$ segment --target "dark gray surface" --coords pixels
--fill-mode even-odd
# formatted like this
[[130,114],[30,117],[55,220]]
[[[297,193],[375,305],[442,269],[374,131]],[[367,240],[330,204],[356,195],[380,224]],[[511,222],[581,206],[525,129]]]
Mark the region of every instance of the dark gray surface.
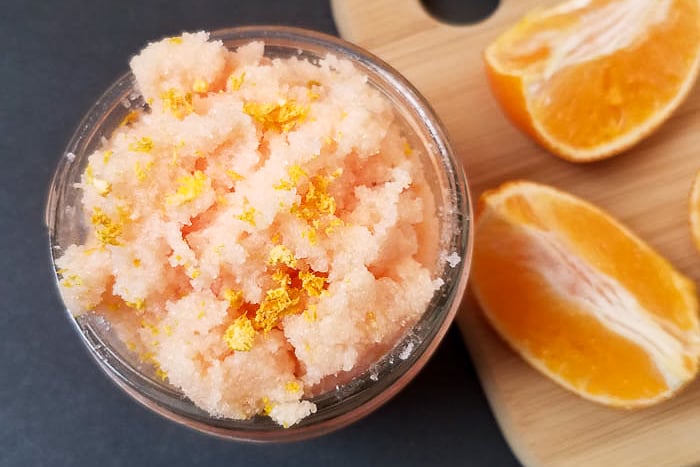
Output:
[[246,465],[362,465],[473,465],[504,466],[516,464],[492,417],[469,358],[456,330],[452,329],[429,365],[401,394],[367,418],[343,430],[314,440],[285,445],[252,445],[211,438],[169,422],[136,404],[107,380],[87,355],[65,316],[52,281],[43,216],[47,188],[55,163],[80,117],[113,79],[126,70],[128,58],[148,41],[185,30],[212,29],[237,25],[271,23],[308,27],[330,33],[336,33],[327,1],[151,1],[142,10],[127,1],[3,1],[0,10],[0,155],[5,163],[0,179],[0,466],[7,466]]

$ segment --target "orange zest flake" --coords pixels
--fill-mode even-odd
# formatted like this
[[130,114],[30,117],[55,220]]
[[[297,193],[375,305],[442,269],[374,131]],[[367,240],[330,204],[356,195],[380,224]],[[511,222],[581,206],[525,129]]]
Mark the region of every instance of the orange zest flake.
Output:
[[154,146],[153,140],[151,138],[144,136],[133,142],[129,144],[128,149],[133,152],[140,152],[147,153],[151,152]]
[[228,81],[230,90],[235,91],[239,90],[241,87],[244,81],[245,77],[245,72],[242,73],[242,74],[238,76],[234,76],[232,73],[228,79]]
[[196,279],[201,275],[201,271],[199,269],[193,268],[188,271],[188,275],[192,280]]
[[311,101],[316,100],[320,98],[320,94],[312,88],[316,87],[320,87],[322,86],[320,82],[312,79],[313,80],[309,80],[306,84],[307,90],[307,96]]
[[235,171],[230,169],[229,169],[225,171],[225,172],[229,179],[234,182],[239,181],[245,179],[242,175]]
[[146,180],[148,176],[148,173],[153,165],[153,161],[149,161],[142,165],[140,161],[136,161],[134,165],[134,170],[136,177],[139,182],[142,182]]
[[246,352],[251,350],[257,333],[250,319],[245,315],[241,315],[227,328],[224,334],[224,340],[228,346],[230,348],[235,351],[241,351]]
[[[153,366],[155,370],[155,375],[159,378],[164,381],[168,376],[166,372],[161,368],[160,362],[158,362],[153,353],[149,351],[149,352],[140,353],[139,358],[142,363],[149,364]],[[153,344],[157,345],[158,341]],[[132,343],[133,346],[135,350],[135,345]],[[131,348],[128,350],[132,350]]]
[[413,153],[413,150],[409,143],[406,141],[405,143],[404,141],[403,149],[404,155],[409,156]]
[[365,316],[366,320],[372,327],[376,326],[376,316],[374,312],[372,311],[368,311]]
[[97,251],[98,251],[99,248],[93,247],[95,248],[89,248],[83,251],[83,254],[86,256],[90,256]]
[[288,392],[292,393],[296,393],[300,391],[301,390],[301,386],[299,382],[295,381],[290,381],[285,384],[285,390]]
[[276,245],[270,250],[267,261],[267,264],[271,266],[275,266],[279,264],[283,264],[291,268],[296,267],[297,261],[292,252],[285,246],[280,244],[281,245]]
[[91,164],[88,164],[85,169],[84,174],[85,183],[89,184],[93,184],[92,183],[94,179],[94,173],[93,168]]
[[170,165],[175,167],[179,166],[180,159],[179,152],[182,148],[184,148],[186,144],[185,141],[182,140],[173,148],[171,158],[169,162]]
[[132,263],[134,266],[135,267],[140,267],[141,265],[141,260],[137,258],[134,258],[132,262]]
[[190,92],[183,94],[174,88],[171,88],[160,95],[164,108],[169,111],[177,118],[181,120],[186,116],[190,114],[194,111],[192,96]]
[[295,187],[287,180],[283,179],[276,184],[272,187],[276,190],[290,190]]
[[168,378],[168,374],[159,366],[161,365],[156,365],[156,371],[155,373],[157,377],[163,381],[164,381]]
[[268,397],[264,397],[260,400],[263,406],[262,411],[264,415],[268,415],[272,412],[273,406]]
[[[134,309],[138,311],[142,311],[145,307],[145,301],[143,298],[139,298],[133,301],[125,301],[125,304],[130,308]],[[154,335],[158,334],[156,332]]]
[[273,273],[272,278],[274,281],[280,284],[280,286],[286,286],[291,285],[291,279],[290,275],[286,272],[282,270],[278,269]]
[[[68,288],[74,287],[74,286],[78,287],[82,285],[83,283],[82,279],[77,275],[75,274],[65,276],[60,283],[63,287]],[[59,272],[59,274],[63,274],[61,273]]]
[[229,308],[234,309],[234,310],[240,308],[244,301],[244,295],[242,291],[238,290],[229,289],[225,289],[223,293],[223,297],[229,304]]
[[209,83],[205,80],[201,78],[198,78],[193,82],[192,87],[193,92],[200,94],[203,94],[208,92],[209,88]]
[[175,193],[166,196],[166,204],[178,206],[189,202],[200,196],[204,190],[207,177],[202,171],[196,170],[193,174],[180,177],[177,181],[179,183]]
[[126,216],[122,210],[120,213],[120,218],[117,222],[112,219],[99,207],[94,207],[90,222],[93,223],[95,235],[102,245],[110,245],[117,246],[122,245],[117,238],[123,234],[123,223]]
[[149,161],[144,164],[141,163],[141,161],[136,161],[134,165],[134,170],[136,177],[139,182],[142,182],[146,180],[151,169],[153,165],[153,161]]
[[308,229],[303,232],[302,233],[302,238],[306,238],[312,246],[317,244],[318,240],[318,233],[317,229],[312,227],[312,228]]
[[328,194],[327,189],[331,178],[320,176],[314,176],[309,181],[309,185],[307,191],[302,197],[300,203],[296,204],[292,207],[292,213],[307,221],[311,221],[325,215],[334,215],[336,210],[336,205],[335,198]]
[[307,307],[303,312],[302,314],[306,321],[310,323],[314,322],[318,319],[317,314],[317,309],[316,305],[311,304],[307,306]]
[[183,38],[180,36],[174,36],[176,37],[171,37],[167,39],[169,43],[174,44],[180,44],[183,42]]
[[305,120],[309,110],[308,106],[301,106],[297,104],[295,100],[288,100],[281,103],[268,103],[246,102],[243,107],[243,111],[249,115],[263,126],[263,130],[268,131],[273,130],[279,132],[288,132]]
[[103,164],[105,164],[106,165],[109,161],[112,155],[113,155],[113,151],[111,150],[105,150],[103,154]]
[[328,233],[332,233],[337,226],[342,225],[342,219],[335,220],[336,202],[334,197],[328,194],[328,187],[331,180],[342,174],[342,170],[340,171],[336,170],[331,176],[315,176],[310,178],[307,190],[302,196],[300,202],[293,205],[290,212],[300,218],[310,223],[310,228],[302,233],[302,237],[307,238],[311,245],[315,245],[318,240],[318,230],[322,224],[326,226],[324,230]]
[[153,353],[149,351],[139,354],[139,358],[142,363],[146,363],[154,365],[154,366],[159,365]]
[[336,228],[344,225],[344,221],[342,219],[338,218],[334,218],[329,221],[328,226],[325,227],[324,231],[326,235],[329,235],[335,232]]
[[308,88],[307,93],[307,97],[311,100],[316,100],[320,98],[320,94],[314,90],[313,91],[313,87],[321,87],[321,83],[319,81],[315,80],[312,79],[307,82],[306,87]]
[[151,332],[152,336],[156,336],[160,334],[160,330],[155,324],[149,323],[145,320],[142,320],[140,324],[142,328],[147,329]]
[[302,177],[308,177],[308,174],[297,164],[292,164],[288,169],[288,173],[292,184],[296,185]]
[[323,291],[326,284],[326,278],[322,276],[315,274],[312,272],[299,271],[299,278],[302,282],[302,288],[306,291],[309,296],[320,296]]
[[286,286],[276,288],[267,290],[263,300],[255,314],[254,321],[255,327],[266,332],[270,331],[284,316],[297,312],[300,299],[298,290],[294,289],[290,289]]
[[277,190],[290,190],[294,188],[302,177],[308,177],[307,173],[297,164],[292,164],[287,170],[289,178],[288,180],[282,179],[278,183],[272,187]]
[[308,89],[307,92],[307,98],[312,101],[318,100],[320,98],[320,94],[310,89]]
[[139,120],[140,114],[137,110],[132,110],[123,118],[119,125],[119,127],[125,126],[135,122]]
[[249,224],[254,227],[256,227],[255,215],[257,211],[256,210],[255,208],[251,206],[247,209],[241,214],[237,216],[238,219],[248,223]]

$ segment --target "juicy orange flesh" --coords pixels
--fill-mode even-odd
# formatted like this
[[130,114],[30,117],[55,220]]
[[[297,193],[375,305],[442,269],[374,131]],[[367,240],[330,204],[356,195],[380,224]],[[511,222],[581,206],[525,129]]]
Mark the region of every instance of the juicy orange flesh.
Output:
[[625,401],[651,398],[665,392],[668,388],[663,377],[643,348],[608,329],[581,304],[571,299],[571,294],[563,295],[552,290],[540,274],[532,268],[532,258],[537,258],[539,246],[517,232],[522,226],[514,226],[496,214],[488,213],[489,221],[479,225],[476,231],[475,249],[472,275],[482,307],[501,334],[516,348],[543,364],[548,370],[575,388],[595,396],[610,397]]
[[[587,60],[559,68],[553,62],[555,45],[569,39],[573,33],[579,35],[579,47],[587,47],[587,38],[606,33],[605,29],[598,31],[577,29],[584,16],[613,2],[610,0],[600,0],[568,13],[541,18],[527,17],[499,42],[496,53],[500,68],[521,75],[532,114],[550,138],[580,148],[594,148],[616,140],[638,127],[665,107],[678,94],[695,62],[700,35],[698,0],[673,0],[665,20],[643,27],[638,24],[625,24],[623,28],[639,28],[639,31],[628,31],[636,38],[627,47],[597,58],[593,50]],[[636,3],[631,8],[659,8],[660,1]],[[622,8],[630,8],[630,2],[619,2]],[[548,77],[543,74],[553,66]]]
[[[542,193],[528,195],[534,198],[531,204],[523,195],[513,196],[506,201],[505,208],[509,216],[513,216],[521,222],[545,230],[556,231],[571,250],[571,254],[580,258],[608,277],[612,277],[634,296],[642,307],[662,320],[670,322],[681,330],[697,329],[697,320],[693,320],[687,310],[689,305],[678,291],[677,281],[684,281],[673,273],[669,273],[670,265],[660,256],[634,240],[616,225],[610,218],[585,204],[575,203],[568,198],[555,197]],[[530,216],[523,216],[524,211]]]

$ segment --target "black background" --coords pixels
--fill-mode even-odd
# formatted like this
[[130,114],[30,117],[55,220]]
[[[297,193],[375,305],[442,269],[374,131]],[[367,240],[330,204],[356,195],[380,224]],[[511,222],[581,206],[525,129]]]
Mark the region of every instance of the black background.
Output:
[[[82,115],[116,77],[126,70],[129,57],[149,41],[186,31],[252,24],[287,24],[337,34],[327,0],[225,1],[31,1],[0,1],[0,155],[4,164],[0,171],[0,465],[9,466],[243,465],[248,466],[299,465],[309,466],[378,465],[455,465],[500,466],[517,465],[497,427],[459,334],[454,326],[428,365],[404,391],[372,415],[342,430],[317,439],[289,444],[257,445],[215,439],[169,422],[135,403],[107,380],[90,358],[70,326],[53,283],[43,215],[49,181],[57,160]],[[463,11],[483,11],[484,1],[463,1]]]

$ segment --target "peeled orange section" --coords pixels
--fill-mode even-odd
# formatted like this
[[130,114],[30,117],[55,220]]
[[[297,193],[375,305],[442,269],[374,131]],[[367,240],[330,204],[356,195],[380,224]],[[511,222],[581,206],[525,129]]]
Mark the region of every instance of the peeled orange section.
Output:
[[690,220],[691,232],[696,246],[700,251],[700,170],[696,176],[691,193],[690,200]]
[[477,211],[472,282],[474,294],[488,320],[503,338],[531,364],[563,386],[588,399],[614,406],[632,407],[647,405],[668,397],[693,378],[697,372],[700,341],[697,299],[694,284],[631,232],[604,212],[582,200],[553,188],[529,182],[511,182],[482,195]]
[[700,63],[700,0],[570,0],[551,8],[535,10],[500,36],[485,52],[486,67],[494,93],[502,108],[515,124],[537,141],[559,156],[574,161],[589,161],[612,156],[633,145],[660,125],[685,98],[695,81]]

